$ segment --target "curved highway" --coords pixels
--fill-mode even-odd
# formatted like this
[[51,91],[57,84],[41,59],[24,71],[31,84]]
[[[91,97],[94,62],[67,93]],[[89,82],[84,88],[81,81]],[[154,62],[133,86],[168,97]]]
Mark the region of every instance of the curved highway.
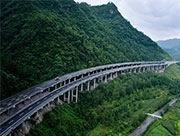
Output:
[[[13,98],[17,97],[22,94],[26,93],[33,94],[33,95],[43,91],[41,90],[49,90],[49,92],[31,103],[30,103],[14,114],[10,117],[5,120],[1,123],[0,132],[0,136],[5,136],[9,134],[15,129],[28,119],[35,113],[36,113],[45,106],[56,99],[56,98],[60,98],[60,96],[64,96],[64,100],[63,99],[61,100],[66,102],[65,97],[69,97],[66,99],[70,100],[70,91],[75,88],[83,87],[83,85],[89,87],[91,86],[91,81],[93,80],[95,85],[96,84],[100,77],[101,81],[102,81],[104,77],[106,82],[108,78],[108,76],[111,78],[117,76],[118,71],[119,73],[126,72],[141,72],[150,71],[148,70],[159,72],[157,71],[165,70],[166,67],[174,63],[178,63],[175,61],[157,61],[155,62],[137,62],[123,63],[108,65],[100,66],[75,72],[64,76],[59,80],[57,81],[53,79],[36,86],[35,86],[20,93],[16,95],[6,99],[1,102],[9,101]],[[53,85],[54,89],[54,90],[47,89],[52,87]],[[75,94],[71,93],[71,96]],[[18,104],[16,102],[16,100],[14,104]],[[14,108],[17,106],[13,106]],[[86,89],[89,90],[89,88]],[[77,97],[79,96],[74,96]],[[27,99],[22,99],[25,100]]]

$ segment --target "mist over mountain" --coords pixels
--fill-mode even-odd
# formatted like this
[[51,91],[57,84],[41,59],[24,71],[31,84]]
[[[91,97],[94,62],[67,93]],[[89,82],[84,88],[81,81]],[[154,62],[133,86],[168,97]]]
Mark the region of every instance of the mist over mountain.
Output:
[[162,48],[168,53],[169,53],[171,57],[175,60],[179,60],[180,62],[180,39],[176,38],[175,39],[163,40],[157,41],[158,45]]

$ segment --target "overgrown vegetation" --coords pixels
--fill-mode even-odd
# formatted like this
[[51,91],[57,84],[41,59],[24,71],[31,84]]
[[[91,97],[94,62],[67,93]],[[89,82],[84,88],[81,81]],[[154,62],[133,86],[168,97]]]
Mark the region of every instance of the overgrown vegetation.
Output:
[[167,112],[163,117],[163,119],[155,121],[148,129],[146,132],[143,136],[179,136],[180,134],[180,130],[179,132],[180,128],[180,101],[179,101],[173,105]]
[[1,93],[1,99],[3,99],[27,88],[59,75],[94,66],[112,63],[128,61],[153,60],[171,59],[156,43],[142,33],[133,28],[128,21],[125,20],[118,11],[115,5],[111,3],[101,6],[92,7],[86,4],[87,3],[78,4],[71,0],[26,0],[22,1],[18,0],[1,0],[1,29],[0,33],[1,39],[1,44],[0,49],[1,53],[0,57],[1,61],[0,75],[1,81],[0,87]]
[[[44,119],[42,123],[33,127],[30,132],[29,136],[35,136],[42,135],[40,136],[55,135],[74,135],[85,136],[83,135],[92,136],[103,136],[107,135],[109,136],[126,135],[136,128],[145,118],[147,113],[152,113],[161,107],[168,102],[170,98],[176,97],[180,94],[179,83],[180,85],[180,80],[175,78],[170,78],[171,73],[169,72],[173,69],[180,70],[180,68],[175,65],[171,67],[165,72],[161,74],[151,73],[133,74],[121,75],[116,79],[112,81],[107,84],[103,84],[99,86],[96,90],[90,92],[86,92],[80,93],[78,103],[76,104],[73,103],[69,105],[66,104],[58,106],[50,112],[46,114]],[[172,93],[175,88],[178,88],[176,92]],[[173,126],[170,127],[171,131],[173,131]],[[178,72],[177,77],[180,76]],[[164,123],[165,126],[168,123]]]

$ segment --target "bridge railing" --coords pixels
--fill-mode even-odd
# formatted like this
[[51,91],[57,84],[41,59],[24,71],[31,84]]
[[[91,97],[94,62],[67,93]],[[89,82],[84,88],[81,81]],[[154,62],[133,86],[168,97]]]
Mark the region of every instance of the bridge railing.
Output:
[[[45,96],[43,98],[45,97],[49,98],[43,101],[42,100],[42,98],[40,98],[39,97],[39,101],[41,101],[42,101],[38,106],[36,106],[28,113],[22,117],[17,121],[16,122],[18,123],[13,124],[13,128],[15,128],[25,120],[30,117],[33,113],[37,112],[38,110],[42,108],[42,105],[47,105],[45,104],[49,103],[55,99],[62,95],[65,95],[66,93],[67,92],[74,88],[78,87],[84,83],[85,83],[92,80],[109,74],[114,73],[121,72],[119,71],[133,72],[133,69],[138,70],[135,72],[140,72],[141,69],[145,69],[141,72],[145,72],[147,70],[160,70],[165,69],[168,65],[164,63],[158,63],[160,62],[156,63],[145,64],[143,63],[139,65],[131,66],[131,65],[124,67],[111,68],[106,70],[93,73],[86,76],[84,76],[72,82],[67,83],[69,84],[64,84],[64,86],[60,86],[59,88],[55,88],[55,90],[54,90]],[[23,108],[22,110],[24,110],[28,108],[38,102],[35,102]],[[7,130],[11,128],[12,130],[12,126],[9,126],[4,132],[8,131],[9,132],[11,130]],[[11,119],[19,113],[18,113],[9,119],[9,120]],[[55,85],[59,84],[58,83],[57,81]],[[4,124],[8,122],[7,120]],[[148,68],[150,69],[147,69]]]
[[[6,99],[1,101],[0,103],[0,107],[3,108],[0,112],[0,114],[7,111],[12,108],[16,107],[16,105],[20,104],[34,96],[44,92],[45,91],[51,91],[60,87],[61,87],[62,84],[68,84],[72,81],[76,80],[76,78],[82,78],[83,76],[87,76],[93,74],[94,72],[98,73],[97,72],[105,71],[109,69],[114,69],[122,67],[132,66],[150,64],[155,64],[160,63],[158,64],[163,64],[166,62],[162,61],[152,61],[148,62],[132,62],[122,63],[112,64],[100,66],[95,67],[82,70],[65,75],[61,77],[60,78],[58,81],[56,81],[53,79],[50,80],[42,83],[40,84],[25,90],[17,94]],[[13,99],[20,99],[19,101],[11,100]],[[6,106],[3,105],[3,103],[6,103]],[[7,105],[10,104],[12,105]],[[24,96],[26,97],[23,97]]]

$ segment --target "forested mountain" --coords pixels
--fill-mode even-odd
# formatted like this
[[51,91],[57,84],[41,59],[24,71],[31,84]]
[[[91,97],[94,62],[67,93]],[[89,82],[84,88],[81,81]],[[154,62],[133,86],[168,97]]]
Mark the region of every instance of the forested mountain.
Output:
[[175,60],[179,60],[180,62],[180,39],[168,39],[170,40],[165,40],[157,41],[158,45],[164,49],[165,51],[169,53],[171,57]]
[[1,0],[1,47],[0,46],[1,53],[1,68],[0,72],[1,76],[1,99],[2,99],[17,92],[54,77],[60,75],[89,67],[111,63],[122,62],[127,61],[154,60],[171,59],[168,54],[163,51],[159,46],[148,37],[131,26],[129,22],[124,19],[118,11],[116,6],[112,3],[108,3],[107,5],[97,6],[92,7],[85,3],[78,4],[71,0],[23,0],[25,1],[17,0]]

